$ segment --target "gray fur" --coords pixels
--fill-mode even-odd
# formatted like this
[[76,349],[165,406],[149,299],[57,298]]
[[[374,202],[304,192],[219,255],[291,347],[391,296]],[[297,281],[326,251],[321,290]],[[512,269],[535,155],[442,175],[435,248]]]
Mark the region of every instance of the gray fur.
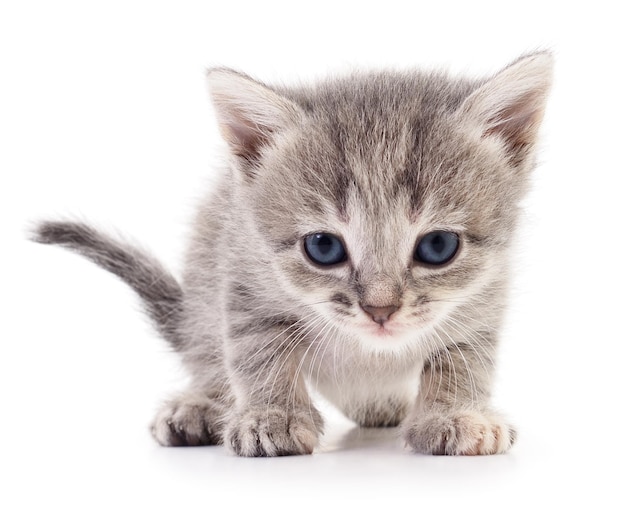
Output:
[[[547,52],[524,56],[491,78],[476,80],[452,78],[442,73],[408,72],[359,73],[303,87],[270,87],[229,69],[210,70],[209,83],[218,123],[231,152],[219,185],[200,206],[180,286],[150,258],[81,224],[44,223],[40,228],[38,240],[68,246],[125,279],[141,296],[161,331],[180,353],[192,379],[188,389],[163,406],[153,425],[153,435],[163,446],[224,443],[240,456],[266,456],[312,453],[322,431],[323,422],[308,393],[314,388],[362,426],[401,425],[403,436],[413,451],[432,454],[489,454],[503,452],[512,445],[516,431],[490,407],[491,381],[507,286],[508,254],[528,176],[534,165],[535,143],[551,78],[552,58]],[[461,249],[450,263],[436,268],[412,261],[418,238],[433,230],[450,230],[460,235]],[[331,267],[316,267],[303,253],[303,237],[320,231],[339,235],[346,246],[348,261]]]

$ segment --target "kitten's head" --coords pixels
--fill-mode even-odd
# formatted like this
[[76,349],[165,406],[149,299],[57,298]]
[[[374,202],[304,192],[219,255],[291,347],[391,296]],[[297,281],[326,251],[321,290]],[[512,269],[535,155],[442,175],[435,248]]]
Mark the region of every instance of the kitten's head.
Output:
[[386,72],[354,75],[305,88],[271,88],[225,68],[210,71],[209,80],[220,128],[231,150],[240,199],[251,208],[251,239],[261,260],[273,269],[272,279],[308,314],[354,335],[367,346],[385,350],[397,343],[415,342],[462,305],[474,303],[505,276],[506,252],[534,156],[534,146],[551,78],[552,57],[543,52],[521,58],[488,80],[476,81],[452,79],[443,74]]

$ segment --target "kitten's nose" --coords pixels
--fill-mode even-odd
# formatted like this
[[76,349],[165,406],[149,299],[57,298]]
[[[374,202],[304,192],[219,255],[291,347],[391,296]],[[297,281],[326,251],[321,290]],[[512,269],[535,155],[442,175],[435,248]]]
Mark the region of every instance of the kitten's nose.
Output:
[[394,305],[384,306],[361,305],[362,309],[371,316],[372,320],[377,323],[381,325],[388,321],[391,315],[392,314],[397,311],[399,307]]

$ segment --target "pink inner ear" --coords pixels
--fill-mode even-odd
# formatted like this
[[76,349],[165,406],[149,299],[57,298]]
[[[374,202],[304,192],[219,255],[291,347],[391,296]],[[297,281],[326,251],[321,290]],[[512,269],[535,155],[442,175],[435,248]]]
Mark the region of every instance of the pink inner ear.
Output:
[[510,151],[515,155],[534,142],[543,111],[542,104],[538,101],[536,92],[531,92],[519,98],[514,104],[513,104],[501,110],[493,117],[489,120],[488,127],[484,134],[487,135],[498,135],[504,139]]
[[259,157],[261,147],[267,143],[270,132],[268,128],[263,128],[256,125],[243,114],[234,110],[228,120],[223,123],[221,128],[225,139],[229,144],[233,153],[234,154],[249,163],[255,163]]

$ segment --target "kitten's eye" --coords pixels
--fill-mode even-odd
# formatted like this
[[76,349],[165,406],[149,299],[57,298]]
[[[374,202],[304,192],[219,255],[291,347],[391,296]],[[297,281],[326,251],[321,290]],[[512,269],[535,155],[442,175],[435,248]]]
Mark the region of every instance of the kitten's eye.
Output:
[[321,265],[332,265],[337,264],[346,260],[347,256],[343,245],[339,238],[331,234],[323,233],[317,233],[306,236],[304,240],[304,248],[307,255],[314,263]]
[[445,231],[434,231],[421,238],[417,245],[414,255],[414,260],[427,264],[438,266],[446,264],[454,258],[459,247],[459,238],[457,234]]

